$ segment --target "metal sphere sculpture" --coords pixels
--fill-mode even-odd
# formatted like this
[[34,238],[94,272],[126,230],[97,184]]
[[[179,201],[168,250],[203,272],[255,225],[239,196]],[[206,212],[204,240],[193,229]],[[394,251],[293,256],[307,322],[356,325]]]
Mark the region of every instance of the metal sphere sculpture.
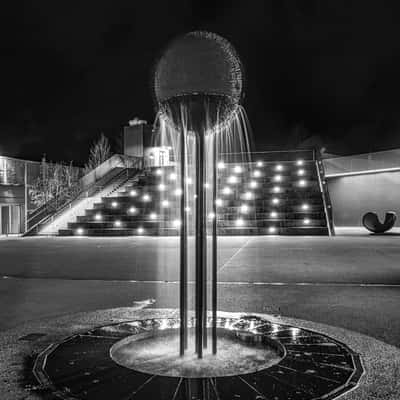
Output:
[[[187,129],[200,133],[206,128],[211,129],[217,124],[227,120],[234,111],[242,98],[243,88],[243,68],[239,58],[233,46],[225,39],[213,33],[202,31],[195,31],[186,34],[172,41],[163,54],[156,65],[154,77],[154,94],[159,109],[166,116],[170,123],[179,129],[182,123],[180,106],[185,105],[188,114]],[[208,127],[205,126],[207,120]]]

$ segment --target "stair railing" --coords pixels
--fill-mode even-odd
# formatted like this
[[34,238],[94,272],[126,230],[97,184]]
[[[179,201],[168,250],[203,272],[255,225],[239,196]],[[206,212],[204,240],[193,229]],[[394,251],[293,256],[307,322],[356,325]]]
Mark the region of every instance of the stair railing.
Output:
[[318,179],[320,189],[322,196],[326,221],[329,233],[330,236],[334,236],[335,232],[333,220],[333,211],[327,183],[326,181],[325,174],[324,166],[322,160],[320,151],[316,148],[315,153],[315,162]]
[[[102,195],[106,196],[112,193],[128,180],[137,174],[138,170],[141,170],[143,166],[143,159],[139,157],[132,157],[117,155],[123,163],[118,167],[113,168],[124,168],[119,172],[110,176],[111,169],[100,178],[79,191],[74,197],[68,198],[63,202],[47,204],[41,207],[41,210],[28,220],[28,228],[22,236],[28,236],[38,232],[42,226],[53,221],[58,216],[66,210],[72,208],[81,201],[86,198],[94,196],[108,188],[109,190]],[[109,187],[112,181],[115,181],[115,186]],[[80,179],[87,177],[88,174],[84,177]],[[94,172],[92,170],[89,174]]]

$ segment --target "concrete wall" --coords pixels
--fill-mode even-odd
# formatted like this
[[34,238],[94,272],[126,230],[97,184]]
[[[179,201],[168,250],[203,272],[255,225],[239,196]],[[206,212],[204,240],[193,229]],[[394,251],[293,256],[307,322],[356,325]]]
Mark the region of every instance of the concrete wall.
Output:
[[400,226],[400,171],[386,172],[327,178],[328,186],[333,209],[334,224],[337,226],[361,226],[362,216],[369,211],[377,212],[380,219],[383,220],[386,211],[392,211],[396,212],[398,219],[395,226]]

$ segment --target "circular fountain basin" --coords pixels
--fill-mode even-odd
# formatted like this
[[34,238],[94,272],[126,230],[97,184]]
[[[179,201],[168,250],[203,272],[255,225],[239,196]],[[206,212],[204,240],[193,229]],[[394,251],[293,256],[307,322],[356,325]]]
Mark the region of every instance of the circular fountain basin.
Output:
[[135,335],[130,336],[114,344],[110,350],[110,357],[120,365],[144,373],[175,377],[196,378],[231,376],[256,372],[270,367],[281,360],[284,352],[280,347],[271,343],[253,340],[249,341],[249,336],[226,330],[218,329],[218,344],[217,355],[212,353],[210,341],[208,347],[203,350],[203,358],[199,359],[194,348],[195,337],[193,329],[189,331],[188,340],[189,346],[182,358],[179,354],[179,329],[170,329],[159,334],[142,337]]

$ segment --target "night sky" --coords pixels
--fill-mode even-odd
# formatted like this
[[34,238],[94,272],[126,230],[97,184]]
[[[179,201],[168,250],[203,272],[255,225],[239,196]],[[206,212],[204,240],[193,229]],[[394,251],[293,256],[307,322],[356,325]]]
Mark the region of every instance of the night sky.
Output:
[[22,2],[4,2],[0,14],[0,40],[1,46],[0,73],[0,154],[37,160],[45,153],[48,159],[55,161],[73,161],[80,166],[86,160],[90,143],[102,132],[114,141],[130,118],[138,117],[153,123],[154,113],[150,83],[150,72],[156,58],[169,40],[182,33],[198,29],[214,31],[228,39],[238,51],[246,70],[246,96],[244,102],[253,130],[256,149],[293,148],[309,136],[319,136],[328,151],[346,154],[400,147],[400,2],[339,0],[277,1],[154,1],[149,0],[109,1],[75,1],[42,0]]

